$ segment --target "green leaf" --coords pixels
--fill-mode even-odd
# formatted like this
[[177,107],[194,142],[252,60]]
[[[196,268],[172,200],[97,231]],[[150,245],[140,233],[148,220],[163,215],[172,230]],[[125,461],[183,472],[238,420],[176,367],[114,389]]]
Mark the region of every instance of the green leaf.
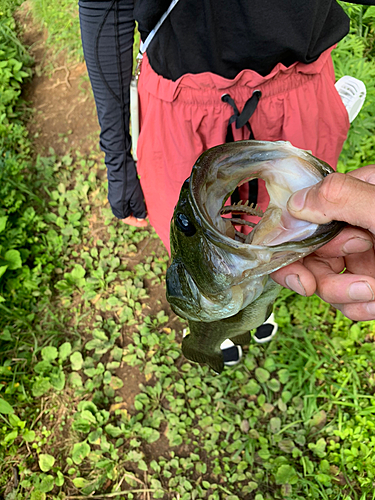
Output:
[[13,441],[18,437],[18,433],[17,429],[16,429],[5,435],[4,440],[5,443],[8,443]]
[[53,369],[53,364],[52,366],[50,362],[43,360],[45,361],[41,361],[34,366],[34,369],[35,373],[42,374],[40,375],[45,374],[49,372]]
[[281,465],[278,469],[276,475],[276,484],[282,485],[287,484],[295,484],[298,482],[298,478],[297,474],[295,470],[292,466],[286,465]]
[[23,432],[23,434],[22,436],[25,441],[29,443],[34,441],[36,436],[36,435],[35,431],[27,429]]
[[91,432],[88,436],[88,440],[90,444],[100,444],[100,438],[103,432],[102,428],[99,428],[94,431]]
[[281,425],[281,419],[278,417],[272,417],[270,421],[270,428],[272,433],[276,433],[280,431]]
[[261,408],[266,402],[266,396],[264,394],[260,394],[257,399],[258,404]]
[[15,413],[9,415],[9,422],[12,427],[18,427],[22,429],[25,427],[26,422],[21,420]]
[[264,363],[264,369],[265,369],[270,372],[272,372],[276,369],[276,365],[274,359],[271,357],[267,357]]
[[63,486],[65,480],[63,474],[62,475],[61,471],[57,471],[57,476],[55,480],[55,484],[58,488],[59,487]]
[[53,361],[57,358],[58,354],[57,348],[53,346],[47,346],[43,348],[41,352],[43,360],[49,362]]
[[39,486],[39,490],[42,492],[46,493],[50,491],[54,488],[54,477],[51,475],[44,475]]
[[160,438],[160,433],[155,429],[148,427],[143,427],[140,433],[141,437],[147,441],[148,443],[152,443],[156,441]]
[[320,473],[321,474],[317,474],[316,479],[323,484],[323,485],[327,487],[331,485],[332,478],[329,475]]
[[325,450],[326,448],[326,442],[324,438],[320,438],[315,444],[313,443],[309,443],[308,446],[311,451],[317,456],[320,458],[323,458],[326,454]]
[[73,372],[69,374],[69,378],[68,380],[70,385],[75,388],[79,388],[83,386],[82,378],[79,373]]
[[270,377],[270,373],[265,369],[258,367],[255,371],[255,375],[257,379],[260,383],[265,383]]
[[14,410],[12,406],[6,401],[2,398],[0,398],[0,413],[3,414],[10,414],[14,413]]
[[82,355],[80,352],[76,351],[70,357],[70,361],[72,366],[72,370],[77,371],[82,369],[83,364],[83,360]]
[[65,385],[65,375],[64,371],[60,368],[61,369],[55,370],[50,374],[50,380],[52,387],[58,391],[62,391],[64,389]]
[[5,253],[4,257],[5,261],[7,261],[9,270],[14,270],[22,267],[22,261],[20,253],[18,250],[9,250]]
[[274,392],[278,392],[280,389],[281,385],[279,381],[277,379],[273,378],[267,382],[267,387],[273,391]]
[[105,430],[110,436],[115,438],[123,434],[123,430],[111,424],[107,424],[105,427]]
[[257,395],[261,388],[257,382],[255,380],[251,379],[246,385],[245,390],[246,390],[246,394],[251,395]]
[[91,482],[86,479],[81,477],[78,477],[72,480],[72,481],[75,487],[78,488],[83,488],[89,485],[90,483]]
[[281,383],[284,384],[289,380],[289,371],[286,369],[280,369],[278,372],[278,377]]
[[317,427],[315,428],[321,429],[326,423],[327,419],[327,415],[325,411],[321,410],[311,418],[308,422],[309,427]]
[[80,264],[76,264],[74,268],[71,273],[72,278],[75,280],[79,280],[85,276],[86,272],[84,268]]
[[139,469],[144,471],[148,471],[148,467],[144,460],[141,459],[138,463],[137,465]]
[[46,495],[45,493],[38,490],[33,490],[30,495],[30,500],[46,500]]
[[282,439],[278,444],[279,447],[283,452],[288,453],[292,453],[294,448],[295,448],[295,444],[294,444],[293,440],[289,439]]
[[82,462],[87,456],[90,452],[90,448],[89,444],[85,441],[84,442],[76,443],[73,448],[72,455],[73,462],[78,465],[82,463]]
[[0,232],[4,231],[8,217],[9,216],[4,216],[0,217]]
[[37,377],[37,378],[32,386],[32,393],[34,397],[38,397],[43,395],[49,391],[51,387],[50,383],[49,378]]
[[48,472],[53,466],[55,462],[55,458],[51,455],[47,454],[40,454],[39,457],[39,465],[40,469],[44,472]]
[[62,362],[63,361],[69,357],[71,353],[72,349],[71,343],[69,342],[64,342],[59,348],[59,358]]
[[[0,278],[3,275],[8,268],[7,264],[6,266],[0,266]],[[1,297],[3,299],[1,300],[0,300],[1,302],[6,300]]]
[[123,382],[119,377],[113,376],[112,376],[109,384],[110,386],[113,390],[117,390],[123,387],[124,383]]

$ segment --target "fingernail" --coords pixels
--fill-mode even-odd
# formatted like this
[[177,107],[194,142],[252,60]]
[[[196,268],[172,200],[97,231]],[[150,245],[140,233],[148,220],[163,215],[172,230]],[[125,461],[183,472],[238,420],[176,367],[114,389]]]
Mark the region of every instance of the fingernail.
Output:
[[373,314],[375,319],[375,302],[371,302],[367,304],[366,305],[368,311],[372,316]]
[[368,282],[364,281],[359,281],[351,284],[349,287],[348,293],[351,300],[360,301],[373,301],[375,297],[373,292]]
[[345,243],[342,248],[343,252],[347,254],[358,253],[364,252],[372,248],[373,246],[372,242],[366,239],[357,237],[355,237],[350,239],[346,242]]
[[312,188],[308,187],[294,193],[289,199],[287,203],[287,208],[293,211],[299,212],[300,211],[304,208],[306,196],[308,192],[308,191]]
[[288,288],[292,290],[301,295],[305,296],[307,295],[305,290],[300,280],[299,275],[295,274],[291,275],[289,275],[285,278],[285,282]]

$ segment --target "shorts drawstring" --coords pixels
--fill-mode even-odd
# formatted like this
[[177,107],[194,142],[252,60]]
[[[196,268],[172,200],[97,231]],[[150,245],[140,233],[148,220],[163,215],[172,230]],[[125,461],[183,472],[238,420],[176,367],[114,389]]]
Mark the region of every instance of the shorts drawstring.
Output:
[[[233,108],[234,114],[229,118],[226,139],[225,143],[234,142],[232,127],[232,123],[235,123],[236,129],[242,128],[243,126],[247,127],[250,133],[249,139],[254,141],[254,135],[249,121],[256,109],[262,94],[260,90],[255,90],[250,98],[246,102],[241,113],[239,111],[232,97],[228,94],[223,94],[221,98],[222,101],[229,104]],[[248,182],[248,195],[249,203],[256,205],[258,198],[258,179],[254,179]],[[234,204],[239,202],[241,198],[238,187],[231,195],[231,203]]]

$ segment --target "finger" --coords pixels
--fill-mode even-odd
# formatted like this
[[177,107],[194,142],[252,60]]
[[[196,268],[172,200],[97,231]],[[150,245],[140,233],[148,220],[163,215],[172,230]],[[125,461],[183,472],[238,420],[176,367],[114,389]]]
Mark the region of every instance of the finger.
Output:
[[345,261],[346,268],[349,273],[358,275],[361,274],[366,275],[375,278],[375,255],[373,249],[368,251],[360,254],[355,254],[346,256]]
[[315,254],[322,257],[341,257],[353,254],[365,252],[373,248],[374,242],[373,236],[367,231],[349,226],[342,230],[340,234],[331,241],[319,249],[315,251]]
[[123,222],[131,226],[138,227],[147,227],[148,225],[148,221],[145,219],[138,219],[131,215],[124,219],[122,219]]
[[335,308],[340,310],[346,317],[354,321],[368,321],[375,320],[375,302],[369,302],[367,303],[362,303],[340,304],[334,304]]
[[338,259],[322,260],[317,257],[310,256],[304,259],[305,266],[314,274],[317,284],[317,289],[316,293],[325,301],[331,304],[344,304],[358,302],[367,302],[375,300],[375,279],[366,275],[359,275],[346,272],[342,274],[338,274],[338,270],[343,266],[338,262],[344,259]]
[[365,182],[367,182],[371,184],[375,184],[375,165],[368,165],[352,171],[347,174],[358,179],[360,179]]
[[375,222],[373,214],[374,201],[375,197],[375,186],[356,178],[356,177],[338,173],[332,173],[319,183],[311,187],[298,191],[291,196],[288,201],[288,210],[296,218],[322,224],[335,220],[345,221],[352,225],[361,227],[370,231],[375,232]]
[[310,296],[314,294],[316,290],[316,281],[313,274],[303,265],[303,262],[297,261],[271,274],[272,279],[281,285],[303,296]]

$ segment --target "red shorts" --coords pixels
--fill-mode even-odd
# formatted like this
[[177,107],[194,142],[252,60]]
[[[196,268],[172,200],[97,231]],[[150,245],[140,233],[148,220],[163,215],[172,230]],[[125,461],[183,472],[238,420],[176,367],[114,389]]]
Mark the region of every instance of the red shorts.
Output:
[[[221,96],[227,92],[233,98],[240,112],[255,89],[263,92],[256,110],[250,120],[255,139],[271,141],[286,140],[299,148],[305,149],[335,168],[349,128],[348,114],[334,86],[335,78],[330,49],[322,54],[313,64],[296,63],[287,68],[280,62],[266,78],[251,70],[243,70],[233,81],[211,73],[184,75],[175,82],[163,78],[153,71],[145,55],[139,81],[140,115],[140,133],[137,150],[138,168],[150,222],[168,249],[170,221],[183,183],[190,175],[196,159],[207,149],[225,142],[228,122],[233,113],[232,107],[221,101]],[[258,203],[263,210],[268,206],[268,196],[264,186],[259,184]],[[233,128],[234,140],[249,139],[249,130],[244,127],[237,130]]]

